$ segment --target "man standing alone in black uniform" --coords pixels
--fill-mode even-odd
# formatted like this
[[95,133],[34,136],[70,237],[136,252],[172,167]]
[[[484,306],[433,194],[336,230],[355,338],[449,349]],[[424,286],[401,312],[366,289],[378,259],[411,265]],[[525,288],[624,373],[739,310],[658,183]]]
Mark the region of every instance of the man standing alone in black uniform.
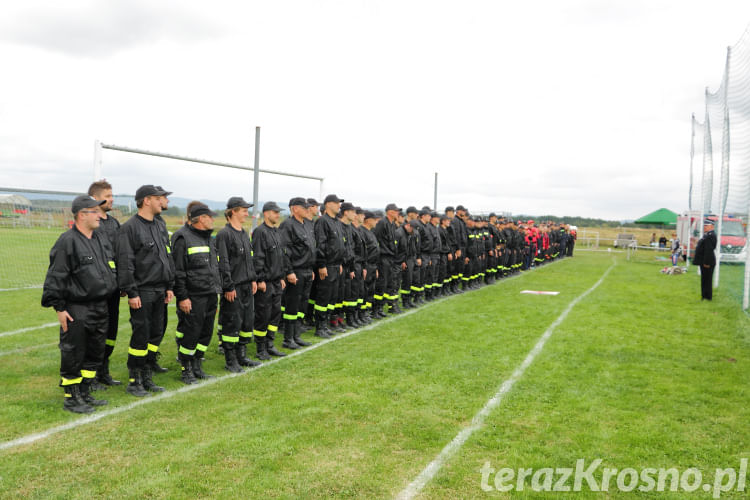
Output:
[[701,279],[701,290],[702,300],[712,300],[712,278],[716,262],[715,251],[717,243],[717,238],[714,229],[714,222],[709,219],[705,219],[704,224],[704,235],[698,242],[695,251],[695,255],[692,263],[700,267]]
[[79,196],[73,201],[72,210],[75,220],[74,226],[60,236],[50,252],[50,263],[43,289],[42,306],[54,308],[61,326],[59,347],[61,352],[60,383],[65,392],[64,409],[76,413],[89,413],[94,411],[93,406],[105,405],[107,401],[94,399],[90,394],[89,389],[103,358],[108,321],[108,299],[117,289],[113,252],[105,236],[94,231],[99,225],[100,214],[97,206],[106,203],[87,196]]

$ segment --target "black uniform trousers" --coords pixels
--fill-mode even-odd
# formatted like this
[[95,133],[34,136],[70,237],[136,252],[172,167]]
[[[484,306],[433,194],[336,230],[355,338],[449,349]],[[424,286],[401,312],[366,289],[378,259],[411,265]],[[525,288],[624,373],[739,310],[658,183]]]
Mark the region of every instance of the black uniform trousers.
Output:
[[712,278],[715,266],[711,266],[707,268],[702,265],[700,266],[701,278],[701,291],[702,299],[712,300]]
[[374,299],[376,280],[376,276],[378,267],[373,265],[366,265],[367,272],[367,276],[363,281],[363,289],[364,305],[363,309],[368,309],[372,307]]
[[354,277],[351,281],[350,294],[348,298],[347,298],[349,307],[354,309],[360,307],[364,304],[364,284],[362,274],[363,267],[359,262],[354,265]]
[[280,280],[275,280],[271,281],[265,281],[267,291],[263,292],[259,289],[256,293],[255,298],[255,317],[253,334],[259,337],[263,337],[267,336],[272,342],[275,338],[275,334],[278,330],[281,319],[281,304],[282,290]]
[[416,277],[419,272],[419,268],[416,264],[416,258],[408,258],[406,262],[407,266],[406,269],[401,271],[401,286],[399,291],[401,295],[410,295],[414,291],[418,291],[418,288],[415,284]]
[[130,320],[132,331],[128,353],[127,365],[130,369],[144,367],[149,349],[155,351],[163,337],[164,315],[165,311],[164,302],[166,295],[166,289],[140,289],[139,294],[141,301],[141,307],[137,309],[130,308]]
[[442,287],[442,282],[438,279],[440,262],[440,254],[431,254],[430,257],[431,264],[430,273],[430,281],[432,285],[434,293],[437,293],[438,289]]
[[291,321],[304,318],[307,302],[313,282],[313,273],[312,269],[295,269],[294,272],[297,278],[297,284],[288,283],[284,291],[284,308],[283,319]]
[[179,341],[180,345],[179,352],[189,356],[193,355],[197,358],[202,358],[208,348],[213,332],[214,322],[216,315],[218,301],[217,294],[213,294],[191,296],[189,298],[191,302],[191,312],[187,314],[183,313],[178,307],[177,311],[178,321],[178,329],[183,335]]
[[254,298],[252,292],[252,282],[246,282],[235,286],[236,295],[235,300],[231,302],[226,299],[223,294],[221,295],[219,317],[220,333],[222,342],[246,344],[251,342],[254,322]]
[[391,257],[381,257],[379,278],[376,284],[376,289],[375,300],[398,300],[399,291],[401,268],[400,264],[396,263]]
[[317,282],[317,294],[315,300],[314,310],[318,313],[334,313],[335,303],[338,291],[340,277],[339,264],[330,266],[326,266],[327,271],[327,275],[325,279],[319,279]]
[[120,294],[118,290],[106,299],[108,310],[108,322],[103,360],[109,359],[113,351],[116,344],[117,335],[118,331],[119,315]]
[[76,304],[72,303],[67,304],[66,309],[68,313],[74,320],[67,323],[67,333],[60,327],[60,338],[59,347],[61,354],[61,364],[60,368],[61,386],[71,385],[79,383],[84,379],[93,379],[103,360],[108,321],[108,311],[107,300],[101,300],[92,302]]

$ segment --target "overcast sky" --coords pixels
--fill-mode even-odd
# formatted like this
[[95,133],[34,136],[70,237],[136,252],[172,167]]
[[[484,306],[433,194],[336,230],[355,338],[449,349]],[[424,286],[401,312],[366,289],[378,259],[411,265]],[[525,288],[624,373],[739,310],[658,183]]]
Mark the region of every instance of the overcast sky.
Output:
[[[470,210],[633,219],[662,206],[678,211],[687,208],[691,112],[702,115],[704,86],[719,86],[727,46],[736,43],[750,21],[749,0],[677,1],[597,0],[515,2],[503,1],[212,1],[39,1],[5,2],[0,20],[0,186],[80,191],[92,181],[94,141],[249,165],[253,162],[255,126],[261,126],[260,167],[326,177],[325,190],[367,207],[381,207],[392,201],[405,205],[432,205],[434,172],[439,172],[438,206],[465,204]],[[104,150],[103,173],[119,193],[132,193],[141,183],[161,184],[181,197],[223,200],[234,194],[252,198],[252,174]],[[261,198],[286,204],[293,195],[318,196],[317,182],[261,174]]]

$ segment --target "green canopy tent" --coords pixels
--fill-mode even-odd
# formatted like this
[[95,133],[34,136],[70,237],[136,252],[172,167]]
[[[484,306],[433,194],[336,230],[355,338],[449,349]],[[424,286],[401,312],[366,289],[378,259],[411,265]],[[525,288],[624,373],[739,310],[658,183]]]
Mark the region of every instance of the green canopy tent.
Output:
[[678,214],[666,208],[661,208],[640,218],[634,221],[636,224],[653,225],[660,225],[666,227],[675,227]]

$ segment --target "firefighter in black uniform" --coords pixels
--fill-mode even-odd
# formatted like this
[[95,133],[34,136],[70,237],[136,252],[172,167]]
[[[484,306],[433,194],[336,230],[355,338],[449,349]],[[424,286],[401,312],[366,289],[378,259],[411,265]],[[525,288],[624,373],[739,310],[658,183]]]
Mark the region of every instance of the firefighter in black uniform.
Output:
[[700,266],[701,282],[701,300],[712,300],[712,278],[716,263],[715,251],[717,243],[717,238],[714,229],[714,224],[713,220],[706,218],[704,221],[704,235],[698,242],[696,246],[693,264]]
[[162,212],[160,197],[168,193],[152,185],[143,185],[136,192],[136,203],[138,207],[138,213],[123,224],[118,234],[117,253],[117,277],[120,290],[128,296],[132,334],[128,351],[129,383],[125,391],[135,396],[141,397],[149,395],[149,391],[157,392],[164,389],[155,385],[151,378],[151,370],[147,363],[147,354],[154,351],[163,335],[165,305],[173,299],[174,267],[171,257],[171,248],[164,239],[162,230],[154,217]]
[[419,233],[414,228],[414,223],[415,219],[408,217],[410,213],[407,208],[407,217],[402,225],[397,230],[397,239],[405,238],[406,241],[403,249],[398,248],[405,251],[405,266],[402,265],[401,278],[401,286],[399,291],[404,309],[410,309],[418,306],[413,300],[417,292],[414,282],[419,269],[416,265],[419,249]]
[[[356,210],[353,204],[349,202],[345,202],[341,205],[338,217],[341,227],[341,231],[345,252],[343,262],[343,271],[338,290],[338,298],[335,305],[336,309],[335,320],[331,320],[330,327],[341,332],[356,327],[348,320],[351,320],[351,307],[357,303],[353,300],[352,288],[355,275],[354,267],[355,265],[355,253],[354,228],[351,224],[356,214]],[[348,319],[344,324],[344,315]]]
[[283,347],[294,349],[311,344],[301,339],[301,325],[305,315],[305,308],[312,284],[316,249],[315,236],[312,221],[306,217],[309,208],[305,199],[300,197],[295,197],[290,200],[289,204],[291,216],[280,225],[281,241],[292,272],[286,276],[286,282],[284,310],[282,317],[284,324],[284,338]]
[[439,222],[438,230],[440,241],[440,247],[439,251],[440,257],[438,279],[441,284],[441,296],[446,296],[452,294],[452,281],[448,266],[452,263],[453,257],[448,231],[449,226],[451,221],[447,216],[443,215],[438,218]]
[[430,217],[426,226],[432,237],[432,251],[430,255],[430,259],[432,264],[431,269],[431,294],[433,300],[442,294],[442,282],[439,278],[440,271],[441,251],[441,241],[438,227],[440,219],[438,214],[435,212],[430,212]]
[[[112,192],[112,186],[105,179],[91,184],[87,194],[96,200],[106,202],[98,206],[100,214],[99,226],[94,230],[107,239],[113,252],[116,252],[117,235],[120,225],[119,221],[109,213],[112,209],[114,200]],[[92,387],[99,385],[108,386],[122,385],[120,381],[112,378],[109,372],[109,360],[116,343],[119,319],[120,292],[118,288],[107,298],[108,312],[108,326],[102,363],[97,372],[96,379]]]
[[212,236],[215,213],[202,203],[194,201],[188,205],[187,214],[190,223],[185,225],[173,234],[172,244],[175,267],[175,284],[174,289],[177,302],[178,329],[182,335],[178,352],[181,366],[181,380],[186,384],[196,383],[198,379],[213,378],[202,370],[202,362],[211,340],[218,302],[218,295],[221,291],[218,263],[219,259]]
[[[314,327],[315,323],[315,311],[314,307],[315,303],[315,298],[317,294],[317,284],[319,280],[315,274],[315,268],[313,268],[313,272],[312,285],[308,294],[302,301],[304,314],[303,323],[302,323],[304,327]],[[310,228],[313,228],[313,237],[314,235],[314,222],[320,214],[320,203],[313,198],[309,198],[306,200],[307,204],[307,212],[305,217],[311,224]]]
[[351,322],[347,314],[347,323],[351,323],[354,327],[362,327],[366,324],[360,312],[364,304],[364,279],[366,272],[364,265],[366,257],[366,244],[363,238],[361,225],[364,217],[362,207],[355,207],[355,213],[351,221],[352,235],[354,255],[352,286],[352,292],[349,307],[349,311],[351,315]]
[[259,359],[270,359],[270,356],[286,356],[286,354],[276,349],[273,343],[281,321],[281,297],[286,284],[284,280],[285,276],[292,275],[289,283],[296,284],[297,280],[291,271],[286,257],[277,225],[279,221],[281,208],[274,202],[266,202],[263,207],[264,222],[253,231],[252,239],[254,256],[254,264],[257,276],[257,292],[255,298],[255,312],[254,331]]
[[[399,216],[400,224],[395,231],[396,251],[393,261],[398,267],[400,271],[401,276],[407,271],[407,259],[416,257],[416,248],[409,249],[410,237],[414,230],[412,225],[413,221],[407,220]],[[406,307],[409,299],[405,299],[404,306]],[[402,295],[402,301],[403,299],[409,295]],[[399,275],[399,285],[402,277]],[[399,295],[399,289],[395,292]],[[398,304],[397,300],[395,303]]]
[[98,207],[106,202],[80,195],[73,201],[72,210],[75,220],[74,226],[60,236],[50,252],[50,264],[43,287],[42,306],[54,308],[61,326],[59,347],[61,352],[60,383],[65,392],[63,409],[76,413],[89,413],[94,411],[93,406],[105,405],[107,401],[94,399],[90,392],[90,387],[103,358],[108,325],[108,299],[117,289],[114,254],[106,237],[101,233],[93,231],[99,226],[100,213]]
[[457,248],[456,255],[457,272],[458,278],[461,282],[461,287],[456,290],[467,289],[469,284],[469,259],[466,254],[468,246],[468,229],[464,218],[466,217],[467,211],[463,205],[456,206],[456,213],[452,220],[450,225]]
[[228,222],[216,235],[216,244],[222,292],[219,313],[219,337],[222,342],[227,371],[240,372],[243,366],[253,367],[260,365],[247,356],[247,347],[252,339],[254,316],[254,295],[257,290],[256,275],[253,262],[252,245],[248,234],[242,226],[249,217],[248,208],[254,206],[240,197],[231,197],[227,202],[225,217]]
[[[160,337],[152,339],[148,347],[149,351],[147,355],[146,362],[153,373],[166,373],[168,369],[159,365],[158,360],[161,356],[159,348],[167,329],[168,321],[168,303],[165,302],[163,306],[164,312],[163,316],[164,318],[163,325]],[[174,264],[171,255],[171,234],[168,229],[165,221],[161,215],[168,209],[169,202],[168,195],[173,194],[165,190],[160,186],[155,186],[157,190],[162,191],[164,194],[159,197],[162,211],[154,216],[154,221],[160,226],[162,237],[170,254],[170,264],[172,268],[172,272],[174,275]]]
[[370,322],[375,319],[372,314],[373,310],[375,288],[379,273],[380,252],[378,240],[373,231],[377,223],[381,217],[376,213],[369,211],[365,211],[364,214],[363,230],[362,234],[365,241],[366,253],[365,268],[367,272],[364,281],[365,292],[364,293],[365,301],[366,321]]
[[316,243],[316,258],[317,294],[315,300],[314,308],[316,315],[316,330],[315,335],[322,338],[327,338],[335,334],[328,325],[330,315],[334,313],[335,303],[340,277],[343,271],[342,265],[345,251],[340,222],[335,219],[340,210],[340,205],[344,200],[339,198],[334,194],[329,194],[324,200],[325,213],[315,221],[314,228]]
[[397,303],[401,268],[394,261],[397,252],[396,227],[395,222],[401,210],[392,202],[385,207],[386,216],[377,223],[373,231],[378,240],[380,252],[379,275],[374,296],[375,302],[375,314],[381,318],[386,316],[384,309],[386,303],[390,304],[390,313],[397,314],[401,312],[400,308]]
[[449,221],[446,230],[450,252],[450,257],[448,265],[448,271],[451,280],[450,289],[453,294],[461,293],[460,287],[461,283],[459,272],[459,258],[457,254],[459,249],[456,240],[455,228],[453,226],[455,222],[455,210],[451,205],[445,208],[445,216]]

